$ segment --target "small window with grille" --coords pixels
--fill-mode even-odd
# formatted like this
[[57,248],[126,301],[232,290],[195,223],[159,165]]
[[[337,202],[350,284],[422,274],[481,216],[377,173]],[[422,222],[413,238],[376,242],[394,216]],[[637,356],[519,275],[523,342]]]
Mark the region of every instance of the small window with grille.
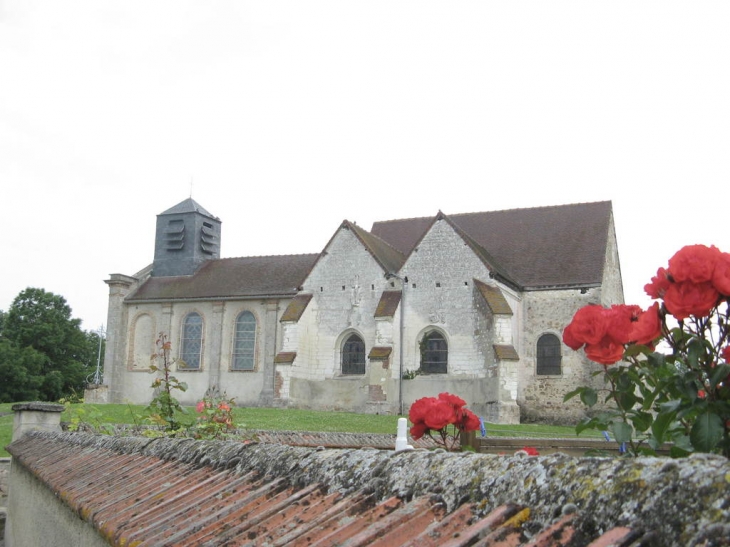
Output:
[[237,370],[250,371],[254,370],[255,347],[256,327],[256,320],[253,314],[247,310],[238,315],[236,322],[232,362],[232,369]]
[[185,317],[182,327],[181,346],[182,351],[180,357],[182,363],[178,363],[181,370],[196,370],[200,368],[201,364],[203,333],[203,319],[198,313],[192,312]]
[[562,360],[561,349],[561,343],[558,337],[552,334],[544,334],[538,339],[537,346],[537,364],[536,369],[537,375],[561,375],[562,371],[561,360]]
[[447,373],[448,352],[448,345],[446,340],[440,332],[436,331],[432,331],[425,335],[421,342],[421,372],[428,374],[443,374]]
[[341,363],[343,375],[360,375],[365,374],[365,345],[362,339],[356,334],[351,334],[345,341],[342,347],[342,356]]

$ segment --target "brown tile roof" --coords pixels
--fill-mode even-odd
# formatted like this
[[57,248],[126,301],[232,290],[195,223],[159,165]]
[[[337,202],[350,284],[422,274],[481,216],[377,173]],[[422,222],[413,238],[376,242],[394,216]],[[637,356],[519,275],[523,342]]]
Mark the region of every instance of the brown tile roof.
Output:
[[342,226],[352,231],[376,260],[383,268],[385,272],[395,273],[399,270],[405,261],[406,257],[403,253],[393,247],[388,243],[371,233],[348,221],[344,221]]
[[492,314],[513,315],[511,308],[509,305],[500,288],[496,286],[489,285],[474,278],[475,285],[491,310]]
[[126,299],[128,302],[156,300],[235,298],[276,297],[294,296],[311,269],[319,255],[315,254],[300,255],[245,257],[211,260],[204,263],[194,275],[173,277],[151,277]]
[[[492,258],[500,273],[527,289],[536,289],[566,286],[595,286],[601,282],[611,216],[611,201],[452,215],[446,217]],[[408,256],[433,221],[433,217],[374,222],[371,232]]]
[[374,314],[374,317],[393,317],[401,300],[402,295],[400,290],[387,290],[382,293]]
[[374,450],[334,450],[301,448],[272,444],[250,444],[172,439],[123,438],[32,432],[8,446],[15,465],[26,469],[112,545],[386,545],[495,546],[501,545],[560,546],[649,545],[649,535],[656,546],[721,545],[730,515],[730,464],[726,458],[706,456],[677,460],[659,459],[572,458],[564,455],[509,457],[421,450],[397,453]]
[[495,344],[493,347],[495,354],[496,360],[519,361],[519,356],[514,346],[510,345],[502,345]]
[[280,320],[281,322],[298,321],[301,317],[312,298],[313,294],[299,294],[290,302]]

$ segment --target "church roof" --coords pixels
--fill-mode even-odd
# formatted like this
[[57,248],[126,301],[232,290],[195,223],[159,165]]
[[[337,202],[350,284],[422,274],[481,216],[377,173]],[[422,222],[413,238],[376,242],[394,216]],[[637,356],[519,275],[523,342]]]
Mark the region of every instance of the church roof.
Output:
[[185,213],[196,212],[214,219],[218,219],[190,197],[189,198],[159,214],[161,215],[178,214]]
[[315,254],[296,255],[245,257],[212,260],[206,261],[193,276],[151,277],[142,284],[137,291],[128,297],[127,301],[152,300],[231,298],[276,297],[294,296],[314,264],[319,255]]
[[386,272],[397,272],[405,262],[406,256],[387,242],[373,234],[348,221],[346,221],[342,224],[353,232],[368,250],[375,259],[379,262]]
[[[448,215],[447,219],[480,248],[485,251],[486,261],[498,265],[497,273],[527,289],[573,286],[593,286],[601,283],[612,212],[611,201],[462,214]],[[406,255],[410,253],[433,223],[433,217],[425,217],[375,222],[370,232]]]

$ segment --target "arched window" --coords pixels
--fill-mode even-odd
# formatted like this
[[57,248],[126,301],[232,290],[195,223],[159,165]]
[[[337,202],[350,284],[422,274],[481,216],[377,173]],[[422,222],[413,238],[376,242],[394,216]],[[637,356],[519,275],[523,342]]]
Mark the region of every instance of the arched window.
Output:
[[256,326],[256,320],[253,314],[248,311],[243,311],[236,319],[232,364],[232,370],[254,370],[254,366]]
[[203,319],[198,313],[192,312],[185,317],[182,328],[181,345],[181,354],[180,358],[182,362],[178,368],[184,369],[199,369],[201,365],[203,327]]
[[365,374],[365,345],[362,339],[359,335],[352,333],[345,341],[342,347],[341,358],[342,374],[360,375]]
[[561,343],[558,337],[553,334],[544,334],[538,339],[537,346],[537,362],[536,371],[538,375],[559,375],[562,373],[561,362]]
[[446,340],[440,332],[436,331],[431,331],[422,338],[421,345],[421,372],[428,374],[443,374],[447,373],[448,352],[448,345]]

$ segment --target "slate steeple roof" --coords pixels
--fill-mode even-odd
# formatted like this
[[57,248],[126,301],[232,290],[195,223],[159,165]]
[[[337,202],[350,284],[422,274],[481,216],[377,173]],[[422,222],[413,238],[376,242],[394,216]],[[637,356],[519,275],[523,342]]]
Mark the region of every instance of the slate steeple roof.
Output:
[[195,212],[209,217],[214,219],[218,219],[194,200],[192,198],[188,198],[174,206],[159,214],[162,215],[177,214]]

